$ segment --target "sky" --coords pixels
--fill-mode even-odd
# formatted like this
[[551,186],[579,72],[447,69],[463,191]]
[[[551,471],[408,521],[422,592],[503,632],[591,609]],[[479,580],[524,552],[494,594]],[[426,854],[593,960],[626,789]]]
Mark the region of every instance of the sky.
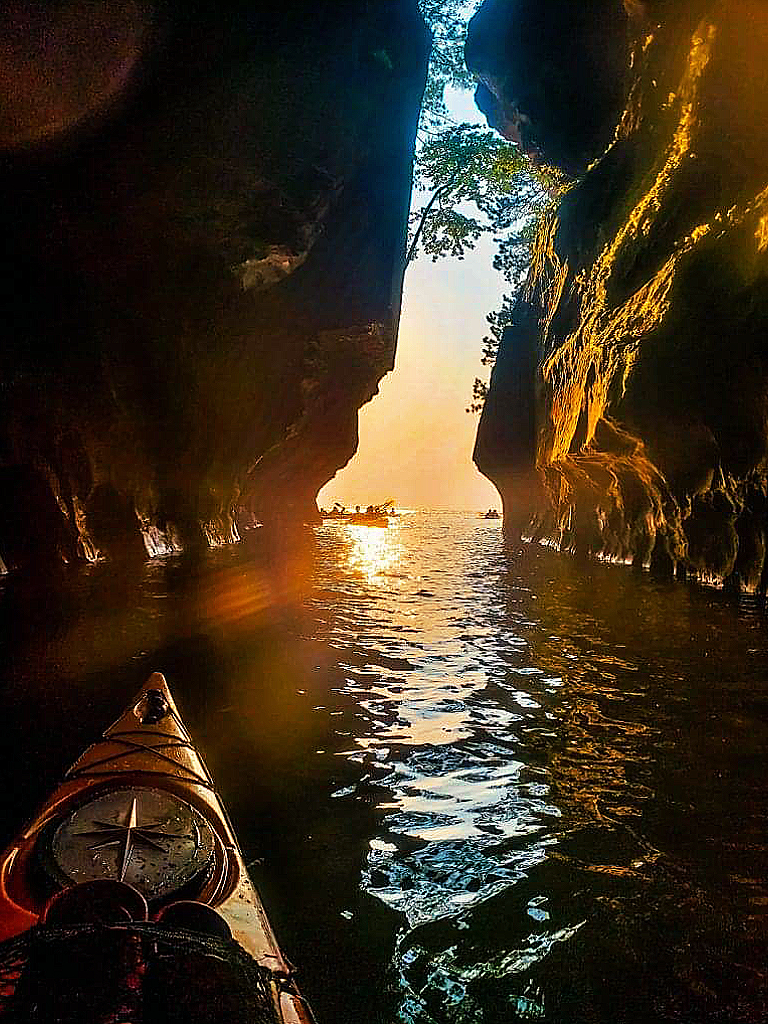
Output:
[[[318,504],[328,509],[336,500],[348,506],[378,504],[392,498],[400,508],[487,509],[501,502],[493,485],[477,471],[471,460],[478,417],[465,411],[471,400],[473,380],[478,376],[487,376],[487,368],[481,366],[482,338],[489,332],[485,314],[499,307],[504,281],[492,268],[493,242],[487,237],[462,261],[446,258],[435,263],[423,255],[409,266],[406,273],[395,369],[380,382],[379,394],[359,411],[359,449],[351,461],[319,492]],[[445,91],[451,116],[462,121],[481,121],[470,92]]]

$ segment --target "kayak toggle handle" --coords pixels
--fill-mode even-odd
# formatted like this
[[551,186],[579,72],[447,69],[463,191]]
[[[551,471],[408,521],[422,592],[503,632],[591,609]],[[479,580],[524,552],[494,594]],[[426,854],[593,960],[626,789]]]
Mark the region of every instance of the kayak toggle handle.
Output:
[[148,689],[143,694],[140,700],[135,707],[134,711],[142,725],[153,725],[158,723],[169,714],[170,708],[167,700],[162,691],[155,689]]

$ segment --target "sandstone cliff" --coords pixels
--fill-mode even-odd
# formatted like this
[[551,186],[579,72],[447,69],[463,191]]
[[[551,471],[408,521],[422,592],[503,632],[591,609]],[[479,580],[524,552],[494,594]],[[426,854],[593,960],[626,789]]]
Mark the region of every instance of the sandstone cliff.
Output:
[[[768,347],[768,10],[758,0],[626,3],[565,4],[552,0],[488,0],[470,27],[466,60],[479,79],[478,101],[500,129],[545,161],[560,163],[577,179],[541,229],[529,278],[512,325],[504,335],[477,438],[475,462],[502,492],[507,529],[570,550],[648,565],[656,570],[765,590],[768,499]],[[520,63],[519,42],[534,34],[537,50]],[[585,11],[563,14],[568,7],[587,8],[600,24],[600,46]]]
[[375,393],[379,379],[393,365],[402,278],[413,141],[425,77],[428,37],[414,0],[333,0],[282,4],[73,3],[50,8],[18,2],[0,16],[0,176],[3,198],[2,295],[6,341],[0,356],[0,559],[12,567],[218,543],[237,537],[237,515],[301,519],[313,509],[315,493],[356,450],[358,408]]

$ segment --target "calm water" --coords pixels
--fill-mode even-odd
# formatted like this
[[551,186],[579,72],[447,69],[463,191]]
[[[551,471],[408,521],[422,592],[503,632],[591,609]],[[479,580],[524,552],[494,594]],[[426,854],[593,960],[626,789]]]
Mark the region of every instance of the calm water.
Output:
[[541,549],[506,554],[498,523],[458,514],[413,514],[386,530],[330,524],[315,530],[316,544],[286,562],[261,533],[239,548],[213,552],[195,563],[176,557],[136,570],[104,565],[43,587],[0,582],[0,614],[6,641],[0,768],[6,781],[2,817],[3,839],[9,837],[66,766],[122,708],[150,669],[162,669],[224,795],[275,927],[322,1024],[365,1021],[393,1024],[542,1021],[563,1024],[763,1021],[766,1016],[766,754],[768,750],[768,644],[764,617],[747,601],[736,607],[707,589],[657,584],[624,568],[574,562]]

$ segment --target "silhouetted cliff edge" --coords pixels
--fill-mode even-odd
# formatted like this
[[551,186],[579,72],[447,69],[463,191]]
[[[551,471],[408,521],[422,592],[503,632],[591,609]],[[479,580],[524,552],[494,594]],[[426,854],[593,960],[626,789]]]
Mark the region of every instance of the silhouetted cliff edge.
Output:
[[425,77],[428,37],[415,0],[337,0],[275,4],[108,3],[13,4],[0,18],[7,45],[0,55],[0,180],[2,184],[2,297],[5,339],[0,358],[0,558],[8,567],[215,544],[236,538],[239,517],[302,519],[313,509],[316,492],[352,456],[357,443],[357,412],[394,361],[404,259],[413,142]]

